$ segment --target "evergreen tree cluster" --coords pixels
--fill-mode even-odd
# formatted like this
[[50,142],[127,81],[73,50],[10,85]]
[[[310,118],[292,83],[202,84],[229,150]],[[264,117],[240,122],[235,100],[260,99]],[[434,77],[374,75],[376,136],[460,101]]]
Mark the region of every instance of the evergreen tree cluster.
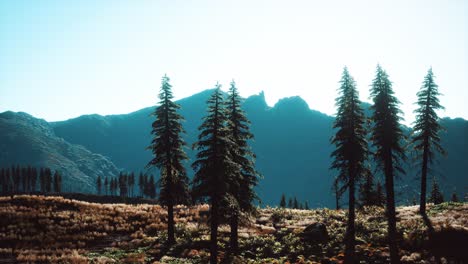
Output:
[[285,194],[282,194],[279,205],[280,205],[281,208],[300,209],[301,210],[307,210],[311,209],[309,207],[308,201],[302,202],[298,202],[297,197],[289,198],[287,204],[286,202],[286,198]]
[[19,165],[13,166],[10,168],[4,168],[0,169],[0,188],[1,194],[30,193],[40,192],[43,193],[60,193],[62,190],[62,175],[56,170],[53,174],[51,169],[42,167],[38,169],[31,166],[26,166],[22,167]]
[[[426,206],[426,187],[427,175],[434,156],[435,151],[445,154],[440,144],[439,133],[442,129],[436,111],[443,108],[439,103],[439,97],[438,87],[435,83],[432,69],[429,70],[418,93],[416,116],[410,143],[406,144],[408,140],[404,134],[401,123],[402,119],[399,107],[400,102],[395,95],[387,72],[378,65],[375,77],[370,88],[370,96],[373,102],[371,106],[371,115],[368,120],[363,112],[354,80],[350,75],[347,68],[345,68],[340,82],[339,95],[336,100],[337,114],[334,125],[336,133],[330,142],[337,147],[331,154],[333,160],[331,168],[337,172],[332,188],[335,193],[337,210],[339,206],[339,199],[346,190],[349,196],[348,220],[345,238],[345,252],[344,263],[356,263],[355,248],[355,204],[357,203],[355,195],[356,186],[359,186],[359,201],[362,206],[385,205],[388,224],[388,239],[391,263],[399,263],[397,240],[394,181],[397,176],[406,175],[402,165],[407,159],[406,153],[409,149],[418,154],[416,160],[421,169],[420,213],[424,215]],[[434,177],[431,194],[429,200],[434,203],[443,203],[443,197]],[[381,172],[384,178],[384,185],[374,183],[374,176],[371,172],[370,163],[370,157],[376,163],[376,171]]]
[[370,174],[366,174],[359,188],[359,202],[362,207],[367,206],[385,206],[385,196],[381,182],[377,182],[377,184],[374,184],[374,177]]
[[168,244],[175,243],[173,207],[177,204],[187,204],[193,202],[208,202],[210,206],[210,224],[211,228],[210,257],[210,263],[217,263],[217,230],[220,223],[229,223],[231,228],[230,241],[231,253],[236,254],[238,247],[238,228],[239,218],[246,214],[252,214],[255,210],[254,201],[258,199],[253,189],[258,184],[259,174],[255,169],[254,162],[255,156],[251,150],[248,143],[253,137],[249,130],[250,123],[241,107],[241,98],[233,81],[227,97],[221,92],[221,85],[217,84],[212,95],[207,102],[207,114],[202,121],[198,141],[192,145],[198,152],[192,166],[195,173],[192,183],[190,183],[183,163],[189,160],[184,151],[186,144],[182,138],[184,131],[181,124],[183,118],[178,112],[180,106],[174,102],[169,77],[163,76],[159,98],[159,105],[154,112],[155,120],[152,124],[152,133],[154,137],[148,149],[152,151],[153,157],[148,164],[148,168],[156,167],[160,172],[160,178],[158,184],[160,189],[159,200],[168,209]]

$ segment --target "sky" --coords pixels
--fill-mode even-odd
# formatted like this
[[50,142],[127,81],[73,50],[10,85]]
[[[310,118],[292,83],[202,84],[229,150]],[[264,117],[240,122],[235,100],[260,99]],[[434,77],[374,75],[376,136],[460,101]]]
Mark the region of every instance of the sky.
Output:
[[128,113],[156,104],[162,75],[167,74],[170,78],[176,100],[213,87],[218,80],[226,92],[230,81],[234,78],[242,96],[246,97],[264,91],[268,105],[272,106],[281,98],[299,95],[314,109],[333,116],[335,112],[334,102],[343,67],[347,66],[356,81],[362,101],[369,101],[369,89],[378,63],[387,71],[405,115],[405,125],[414,121],[416,94],[429,68],[433,69],[440,92],[444,94],[440,99],[446,110],[439,112],[441,116],[468,118],[468,0],[397,0],[339,1],[285,0],[187,1],[171,0],[137,1],[99,0],[64,1],[6,0],[0,2],[0,112],[8,110],[26,112],[49,121],[57,121],[94,113],[103,115]]

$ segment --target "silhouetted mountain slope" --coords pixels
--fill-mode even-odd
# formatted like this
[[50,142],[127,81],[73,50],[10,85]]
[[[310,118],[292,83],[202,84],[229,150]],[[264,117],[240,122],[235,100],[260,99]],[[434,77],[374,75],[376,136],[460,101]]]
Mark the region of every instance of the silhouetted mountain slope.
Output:
[[[257,168],[264,176],[258,187],[259,194],[265,204],[278,204],[282,192],[289,196],[296,196],[301,201],[309,200],[309,206],[333,206],[334,199],[331,193],[332,172],[328,170],[331,161],[329,156],[333,148],[329,142],[332,135],[332,123],[334,118],[310,109],[306,102],[299,97],[284,98],[271,108],[266,104],[264,93],[246,98],[243,105],[251,122],[255,139],[251,144],[257,156]],[[91,151],[109,157],[118,167],[126,170],[143,171],[152,154],[146,149],[151,139],[151,129],[153,106],[129,114],[105,116],[89,115],[51,124],[57,136],[62,137],[69,142],[82,145]],[[439,159],[439,164],[435,164],[434,175],[442,177],[440,184],[447,197],[456,189],[461,198],[467,190],[468,152],[468,121],[461,119],[443,119],[442,123],[448,130],[442,134],[442,142],[450,155]],[[206,101],[213,90],[208,90],[178,101],[181,106],[181,113],[185,118],[184,126],[187,132],[185,139],[189,145],[186,151],[192,160],[196,152],[190,149],[198,135],[198,128],[206,111]],[[418,195],[419,183],[416,179],[417,175],[417,168],[408,164],[407,174],[396,182],[400,202],[405,202]],[[188,161],[187,166],[189,174],[193,174]],[[369,104],[363,104],[367,108]]]
[[[282,192],[291,195],[296,195],[300,201],[308,200],[311,205],[320,206],[331,205],[333,198],[330,194],[331,177],[328,170],[331,147],[329,143],[330,134],[333,118],[316,111],[310,110],[306,102],[299,97],[293,97],[282,99],[272,108],[267,106],[263,93],[249,97],[245,100],[244,105],[248,117],[252,123],[252,131],[256,138],[251,144],[257,156],[258,169],[265,177],[261,182],[258,190],[264,203],[269,204],[276,204]],[[151,152],[144,149],[149,145],[151,139],[150,135],[153,107],[149,107],[126,115],[100,116],[85,116],[65,121],[52,123],[56,133],[70,142],[83,145],[93,151],[110,157],[119,167],[137,171],[142,170],[151,157]],[[184,127],[187,133],[185,139],[189,146],[186,151],[192,159],[195,155],[195,151],[191,150],[191,145],[196,141],[198,134],[198,128],[206,111],[206,101],[213,90],[207,90],[200,93],[178,101],[181,106],[181,113],[185,118]],[[192,174],[191,169],[187,163],[188,172]]]
[[[63,176],[63,190],[66,191],[94,192],[96,179],[99,176],[114,176],[118,174],[118,170],[113,163],[102,155],[93,153],[88,150],[83,146],[70,144],[63,139],[56,136],[50,124],[41,119],[37,119],[25,113],[4,112],[0,114],[0,167],[9,167],[13,164],[24,165],[29,165],[37,167],[49,167],[53,170],[59,170]],[[99,127],[105,127],[103,123],[99,123]],[[87,124],[92,125],[94,121]],[[105,119],[101,117],[101,122]]]
[[[332,117],[310,109],[306,102],[299,97],[284,98],[273,107],[267,106],[263,92],[245,99],[244,107],[251,122],[255,139],[251,144],[257,156],[257,167],[264,177],[259,186],[258,191],[265,204],[276,204],[283,192],[288,196],[296,195],[300,201],[308,200],[311,206],[332,206],[333,200],[330,189],[333,174],[328,169],[330,162],[329,156],[333,148],[329,143],[332,133]],[[149,145],[152,118],[150,114],[155,110],[153,106],[126,115],[106,116],[86,116],[52,124],[56,133],[71,142],[84,145],[93,151],[110,157],[118,166],[131,170],[142,170],[150,158],[150,152],[143,150]],[[468,121],[444,119],[442,124],[447,127],[447,131],[443,136],[443,143],[451,154],[446,158],[441,158],[438,170],[446,172],[441,184],[447,195],[454,190],[455,185],[460,195],[466,191],[466,179],[463,173],[468,170],[466,160],[467,151],[463,144],[457,144],[457,140],[466,140]],[[199,126],[206,109],[205,102],[213,90],[206,91],[178,101],[182,106],[181,113],[186,119],[184,126],[187,132],[185,138],[189,146],[196,141]],[[408,174],[397,182],[401,196],[400,201],[406,201],[417,195],[418,185],[416,169],[408,165]],[[192,159],[195,153],[189,147],[186,151]],[[193,173],[187,164],[189,174]],[[363,104],[367,112],[368,104]]]

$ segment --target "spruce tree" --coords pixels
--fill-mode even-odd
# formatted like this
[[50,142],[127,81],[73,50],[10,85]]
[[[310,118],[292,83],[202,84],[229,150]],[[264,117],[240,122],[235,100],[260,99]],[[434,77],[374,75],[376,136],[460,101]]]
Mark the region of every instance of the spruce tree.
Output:
[[149,176],[148,187],[148,196],[152,199],[154,199],[156,196],[156,185],[153,174]]
[[280,204],[279,204],[281,208],[285,208],[286,206],[286,200],[284,192],[281,197]]
[[348,218],[345,239],[345,250],[344,263],[356,263],[355,248],[355,202],[355,186],[368,172],[367,168],[365,165],[368,153],[366,137],[367,133],[365,127],[365,118],[354,79],[350,75],[346,67],[345,67],[341,78],[338,98],[336,99],[337,113],[333,127],[336,131],[335,135],[330,142],[336,146],[336,148],[331,155],[334,159],[330,168],[339,171],[338,180],[342,182],[345,190],[348,190],[349,197]]
[[97,194],[100,195],[101,195],[102,183],[101,178],[102,177],[98,176],[96,182]]
[[5,176],[6,188],[5,187],[6,191],[7,192],[11,192],[12,188],[12,185],[11,172],[9,168],[7,168],[5,172]]
[[254,200],[258,199],[254,189],[258,182],[258,174],[255,169],[254,164],[254,154],[251,150],[248,141],[254,139],[249,127],[250,122],[247,118],[245,113],[241,108],[241,98],[239,94],[234,81],[231,81],[230,88],[226,104],[227,116],[228,121],[227,126],[233,142],[231,151],[232,161],[238,165],[239,170],[233,172],[232,178],[235,183],[230,185],[231,189],[229,191],[235,199],[235,203],[231,205],[229,212],[230,216],[230,245],[231,253],[237,253],[238,249],[238,225],[240,212],[249,214],[254,212],[255,208],[253,204]]
[[6,191],[5,190],[6,181],[5,180],[5,171],[3,167],[0,171],[0,182],[2,193],[3,195]]
[[374,158],[377,162],[379,168],[383,171],[385,178],[386,200],[386,212],[388,223],[388,239],[391,263],[399,263],[400,260],[398,250],[396,238],[397,234],[396,225],[395,198],[394,189],[394,179],[397,173],[405,174],[400,162],[406,159],[403,146],[402,146],[404,138],[403,131],[400,123],[401,119],[401,110],[397,107],[400,103],[394,95],[391,83],[386,72],[378,64],[375,78],[373,81],[370,94],[374,104],[371,106],[372,114],[371,120],[373,124],[371,135],[372,144],[375,149]]
[[293,209],[298,209],[299,207],[298,201],[296,197],[294,197],[293,204]]
[[12,168],[13,175],[12,173],[13,184],[13,188],[15,193],[18,193],[19,191],[20,183],[21,181],[20,168],[18,164],[15,169],[15,167]]
[[288,206],[286,207],[290,208],[293,208],[293,202],[292,198],[289,198],[288,201]]
[[426,200],[427,178],[429,167],[432,164],[434,155],[434,150],[440,153],[445,153],[440,143],[440,139],[439,132],[442,130],[436,110],[445,109],[440,104],[438,97],[440,94],[438,90],[438,86],[434,81],[434,76],[431,67],[424,79],[423,84],[420,90],[417,94],[418,99],[417,102],[418,108],[414,111],[416,115],[416,120],[414,121],[412,142],[415,150],[420,155],[417,159],[421,158],[421,180],[420,203],[420,213],[424,215],[426,212]]
[[382,185],[379,181],[376,185],[375,196],[375,204],[378,206],[384,206],[386,202],[386,198],[383,189]]
[[22,169],[21,167],[21,178],[22,192],[25,193],[27,192],[28,186],[27,187],[28,179],[28,174],[27,167],[23,167]]
[[105,195],[108,195],[109,185],[108,177],[105,177],[104,181],[104,185]]
[[39,175],[40,185],[40,192],[44,193],[45,191],[45,175],[44,170],[41,166]]
[[432,187],[429,199],[429,202],[436,204],[439,204],[444,202],[444,198],[442,192],[441,192],[438,184],[435,178],[433,178]]
[[50,168],[45,168],[45,191],[46,193],[50,193],[52,190],[52,173]]
[[144,197],[144,176],[142,172],[140,172],[139,177],[138,183],[139,191],[139,196]]
[[129,194],[132,198],[134,195],[134,190],[135,180],[135,176],[134,172],[132,172],[129,177],[128,180],[129,190]]
[[451,198],[451,202],[459,202],[459,200],[458,196],[456,192],[453,192]]
[[36,192],[37,188],[37,182],[38,172],[36,168],[33,168],[32,177],[32,191],[35,192]]
[[128,195],[127,175],[126,173],[120,173],[118,180],[118,184],[120,192],[120,196],[123,197],[127,197]]
[[28,174],[27,179],[28,177],[27,182],[27,192],[32,192],[32,188],[33,174],[33,168],[30,166],[28,166],[27,169],[27,176]]
[[207,116],[203,118],[203,122],[199,129],[200,133],[198,139],[194,146],[198,150],[197,159],[192,165],[195,172],[193,183],[193,197],[198,200],[203,200],[208,198],[211,208],[210,209],[210,263],[217,263],[217,251],[218,227],[220,218],[222,217],[221,212],[224,201],[230,197],[229,193],[232,189],[233,179],[232,181],[233,174],[239,170],[239,166],[233,161],[231,151],[234,143],[231,138],[230,132],[226,124],[228,120],[222,93],[221,94],[220,85],[216,84],[215,90],[207,102],[208,108]]
[[55,171],[53,178],[53,188],[54,192],[59,193],[61,192],[61,176],[59,172],[57,171]]
[[189,180],[183,162],[188,159],[183,149],[186,144],[181,136],[185,132],[182,126],[183,117],[178,112],[180,106],[173,101],[172,87],[169,82],[170,79],[165,75],[162,79],[161,89],[159,95],[159,104],[154,113],[156,119],[152,124],[152,133],[154,137],[148,149],[152,149],[153,159],[148,163],[147,167],[157,167],[160,171],[160,176],[159,185],[160,189],[159,200],[161,204],[167,206],[168,214],[168,244],[171,245],[175,243],[174,218],[173,206],[179,204],[187,204],[189,201],[189,193],[188,186]]
[[359,199],[361,203],[361,206],[367,206],[376,205],[376,193],[375,189],[373,176],[371,173],[367,173],[364,177],[364,181],[363,182],[360,186],[359,193]]

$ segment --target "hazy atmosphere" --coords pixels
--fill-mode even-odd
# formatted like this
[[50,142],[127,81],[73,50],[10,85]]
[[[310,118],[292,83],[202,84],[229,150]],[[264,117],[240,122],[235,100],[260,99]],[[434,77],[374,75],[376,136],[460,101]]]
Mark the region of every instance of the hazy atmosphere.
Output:
[[290,263],[299,264],[345,264],[368,263],[413,264],[468,263],[468,97],[468,0],[272,1],[84,0],[80,1],[0,0],[0,263],[64,263],[105,264],[115,263],[240,264]]
[[355,78],[362,99],[368,102],[369,86],[373,78],[376,66],[379,62],[388,72],[397,97],[402,101],[407,125],[413,120],[414,102],[426,72],[431,65],[442,94],[441,103],[447,109],[439,114],[444,116],[468,118],[468,109],[465,102],[468,95],[468,2],[460,0],[445,1],[77,1],[0,1],[0,8],[0,91],[0,112],[7,110],[24,111],[48,121],[63,120],[85,114],[118,114],[131,112],[155,104],[161,76],[166,73],[171,77],[175,98],[180,99],[214,86],[218,80],[226,91],[231,78],[236,80],[241,95],[246,97],[264,91],[268,104],[272,106],[283,97],[299,95],[308,103],[310,108],[329,114],[335,114],[334,100],[342,68],[346,65]]

